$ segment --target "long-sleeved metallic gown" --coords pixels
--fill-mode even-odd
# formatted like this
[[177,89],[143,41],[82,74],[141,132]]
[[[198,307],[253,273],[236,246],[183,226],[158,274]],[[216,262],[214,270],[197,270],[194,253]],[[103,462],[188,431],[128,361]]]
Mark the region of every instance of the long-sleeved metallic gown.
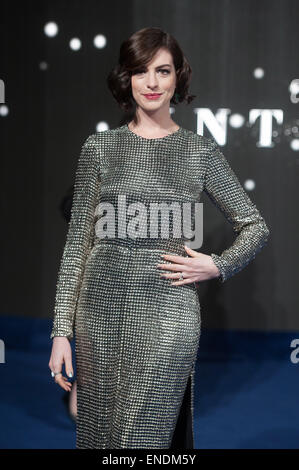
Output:
[[204,190],[229,221],[236,234],[233,244],[220,255],[212,253],[211,257],[221,273],[219,281],[224,282],[245,267],[267,242],[269,230],[263,218],[246,193],[214,140],[197,134],[181,127],[173,133],[161,138],[150,139],[139,136],[124,126],[90,135],[83,145],[77,167],[71,218],[58,276],[52,336],[75,337],[77,376],[77,448],[122,449],[184,447],[188,423],[191,423],[191,436],[193,444],[194,373],[201,328],[200,306],[195,283],[173,286],[172,281],[160,275],[162,271],[156,265],[171,262],[162,258],[161,254],[188,256],[183,246],[189,242],[185,235],[163,237],[159,230],[165,221],[165,214],[157,220],[158,233],[152,231],[150,207],[163,203],[167,205],[199,202]]

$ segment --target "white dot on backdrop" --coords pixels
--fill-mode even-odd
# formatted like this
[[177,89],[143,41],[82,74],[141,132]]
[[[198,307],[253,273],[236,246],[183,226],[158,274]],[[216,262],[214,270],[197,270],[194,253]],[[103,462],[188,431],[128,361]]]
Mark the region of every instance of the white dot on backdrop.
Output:
[[299,139],[294,139],[290,142],[290,146],[292,150],[297,151],[299,150]]
[[295,79],[290,83],[289,88],[290,93],[294,94],[298,94],[299,92],[299,79]]
[[255,183],[252,179],[248,179],[246,180],[245,180],[244,184],[244,188],[249,191],[251,191],[255,189]]
[[58,31],[58,25],[54,22],[48,22],[44,27],[44,33],[49,37],[53,37],[57,35]]
[[79,50],[81,47],[81,40],[78,38],[74,38],[70,40],[69,45],[72,50]]
[[41,63],[40,61],[39,68],[42,70],[46,70],[48,69],[48,65],[47,62],[43,61]]
[[98,48],[104,48],[106,45],[107,41],[105,36],[101,34],[95,36],[93,42],[95,47]]
[[264,69],[263,69],[259,67],[257,68],[255,68],[253,72],[253,76],[257,79],[259,79],[263,78],[265,74]]
[[8,107],[5,105],[0,105],[0,116],[4,116],[4,117],[8,115],[9,111]]
[[109,127],[107,123],[103,121],[102,121],[98,123],[97,123],[96,127],[96,131],[99,132],[101,132],[109,129]]
[[239,128],[243,126],[245,121],[245,119],[241,114],[235,113],[236,114],[232,114],[229,118],[229,123],[231,127],[235,128]]

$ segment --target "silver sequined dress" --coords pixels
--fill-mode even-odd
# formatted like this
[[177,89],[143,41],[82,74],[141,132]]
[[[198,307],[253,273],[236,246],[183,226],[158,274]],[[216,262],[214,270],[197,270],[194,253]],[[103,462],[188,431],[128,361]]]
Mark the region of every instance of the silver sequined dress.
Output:
[[[150,217],[138,206],[149,207],[149,203],[198,202],[204,190],[230,222],[236,234],[235,242],[220,255],[212,253],[212,259],[221,272],[219,281],[224,282],[247,265],[267,242],[269,231],[265,221],[240,184],[235,174],[214,140],[197,134],[181,127],[173,133],[161,138],[150,139],[138,136],[125,125],[117,128],[89,135],[82,148],[77,168],[71,218],[58,276],[53,325],[51,336],[66,336],[70,339],[75,335],[77,378],[77,403],[78,409],[76,447],[106,449],[170,448],[179,423],[182,432],[187,420],[179,417],[183,401],[192,418],[192,436],[193,440],[194,373],[201,328],[200,306],[195,283],[172,287],[170,279],[162,278],[156,264],[169,263],[161,254],[188,256],[183,246],[186,238],[139,236],[122,236],[124,227],[130,228],[130,234],[137,228],[129,225],[133,215],[139,214],[139,227],[146,228]],[[105,214],[107,223],[115,220],[115,237],[99,237],[102,218]],[[111,209],[100,213],[99,203]],[[120,202],[130,209],[125,216]]]

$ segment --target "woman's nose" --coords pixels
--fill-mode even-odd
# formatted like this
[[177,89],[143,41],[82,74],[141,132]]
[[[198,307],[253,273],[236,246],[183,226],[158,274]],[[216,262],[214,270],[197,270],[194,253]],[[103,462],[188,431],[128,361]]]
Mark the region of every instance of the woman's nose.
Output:
[[157,78],[155,74],[149,74],[147,78],[147,86],[152,87],[156,87],[158,83],[158,82]]

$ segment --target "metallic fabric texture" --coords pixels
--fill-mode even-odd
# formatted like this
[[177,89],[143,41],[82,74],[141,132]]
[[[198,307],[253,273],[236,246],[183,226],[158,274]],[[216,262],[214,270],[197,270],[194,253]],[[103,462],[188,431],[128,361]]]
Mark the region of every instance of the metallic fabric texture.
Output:
[[[76,447],[106,449],[170,448],[188,380],[191,380],[190,411],[194,417],[194,373],[201,329],[201,316],[196,283],[172,286],[171,280],[161,277],[157,264],[170,263],[162,258],[162,254],[188,256],[183,245],[189,240],[183,235],[179,237],[143,236],[150,223],[148,214],[140,208],[138,227],[132,225],[132,213],[124,213],[123,207],[138,208],[154,203],[199,203],[203,190],[231,223],[236,236],[233,244],[219,255],[212,253],[212,258],[220,272],[219,282],[223,283],[246,266],[267,242],[269,230],[263,218],[243,188],[215,141],[181,127],[176,131],[164,137],[151,139],[138,136],[125,125],[90,135],[82,146],[76,173],[72,211],[57,281],[53,326],[50,338],[57,336],[75,337],[77,376],[77,418]],[[115,220],[115,236],[101,237],[104,217],[110,228]],[[124,226],[131,235],[124,236]],[[159,230],[163,220],[162,216],[158,225]],[[104,204],[107,212],[100,211]]]

